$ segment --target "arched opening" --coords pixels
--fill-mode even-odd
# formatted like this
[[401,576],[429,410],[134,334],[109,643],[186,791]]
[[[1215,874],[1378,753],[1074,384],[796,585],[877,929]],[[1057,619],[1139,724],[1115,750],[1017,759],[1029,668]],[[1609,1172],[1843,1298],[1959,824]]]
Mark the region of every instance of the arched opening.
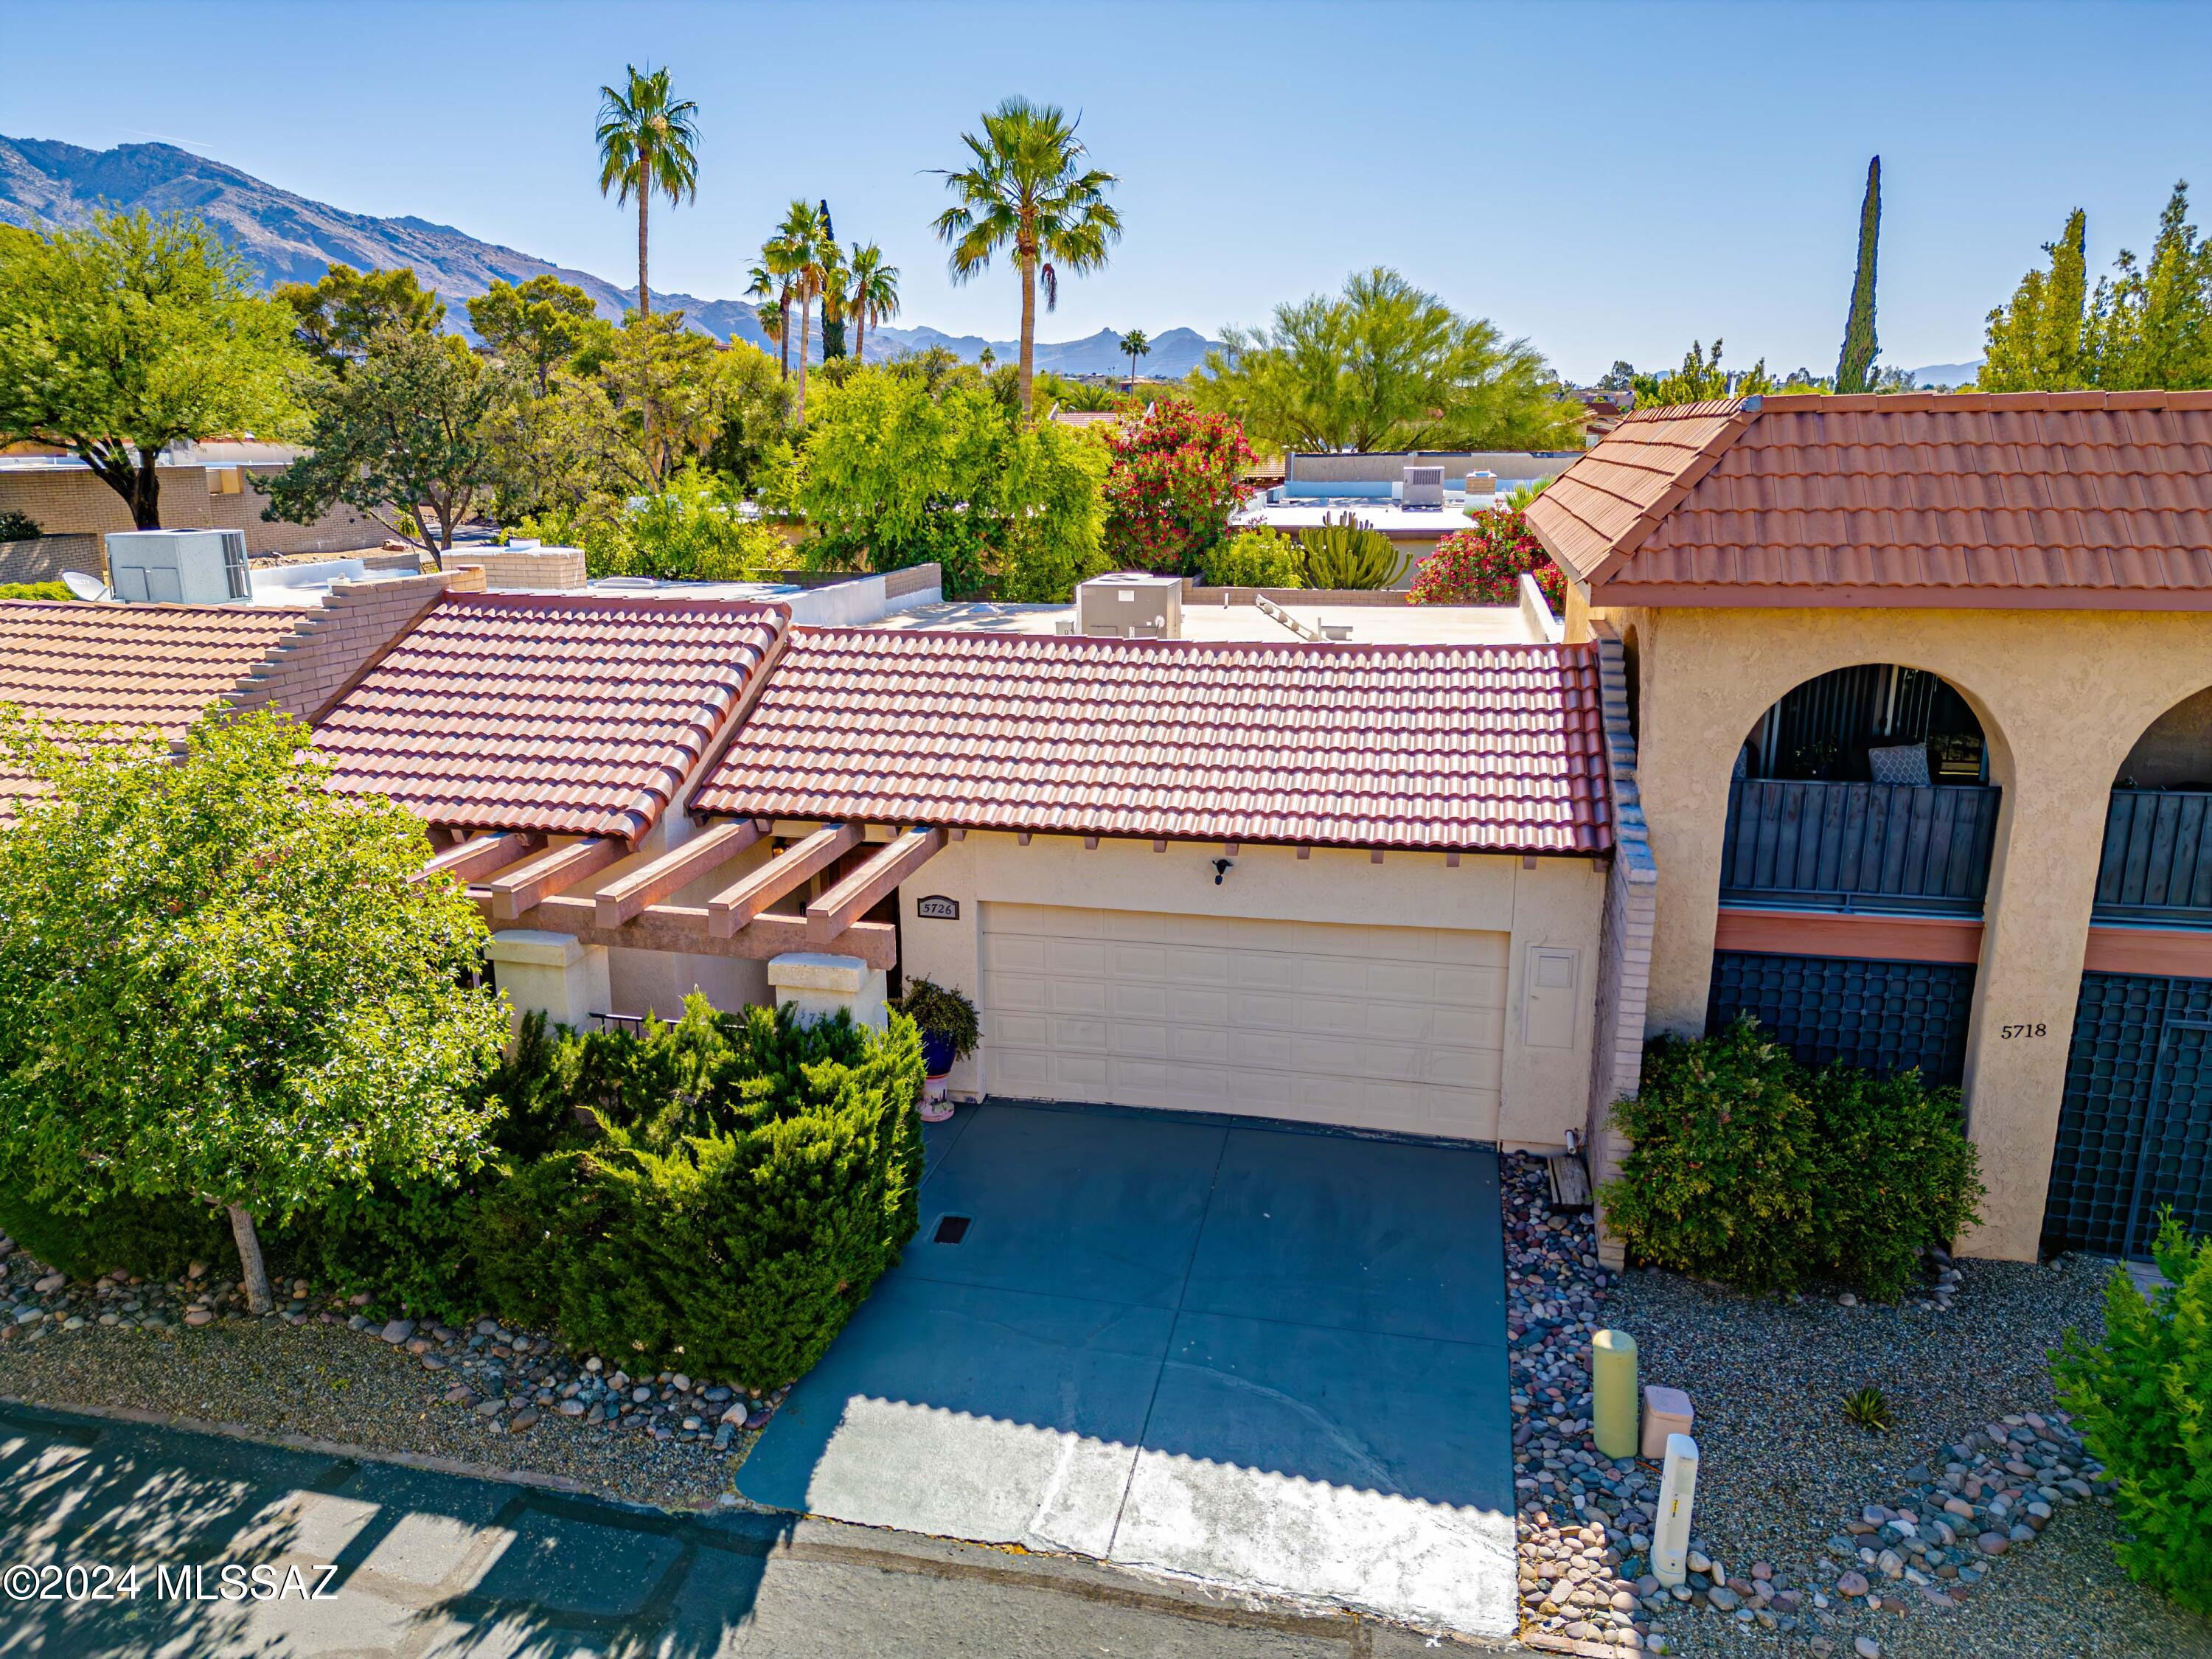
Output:
[[1987,783],[1988,747],[1981,724],[1962,694],[1935,673],[1895,664],[1869,664],[1838,669],[1807,680],[1776,701],[1747,735],[1741,760],[1741,775],[1797,781],[1953,783]]
[[2002,794],[1990,781],[1992,744],[1969,700],[1936,673],[1897,664],[1863,664],[1812,677],[1775,701],[1742,738],[1729,790],[1708,1026],[1749,1013],[1807,1064],[1841,1060],[1881,1073],[1917,1067],[1933,1082],[1955,1083],[1962,1077],[1984,903]]
[[2212,688],[2183,699],[2148,726],[2116,770],[2106,817],[2087,963],[2075,1015],[2043,1228],[2043,1247],[2145,1257],[2156,1234],[2160,1212],[2168,1206],[2193,1233],[2212,1229]]

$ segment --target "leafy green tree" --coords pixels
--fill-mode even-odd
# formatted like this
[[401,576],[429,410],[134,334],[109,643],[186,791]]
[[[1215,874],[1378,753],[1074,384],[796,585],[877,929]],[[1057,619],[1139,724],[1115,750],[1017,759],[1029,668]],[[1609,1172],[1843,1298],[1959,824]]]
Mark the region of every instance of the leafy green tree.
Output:
[[1021,409],[1025,418],[1032,410],[1036,301],[1041,283],[1048,310],[1056,309],[1059,275],[1080,276],[1103,268],[1122,229],[1118,212],[1104,198],[1115,176],[1085,165],[1088,152],[1061,110],[1015,96],[981,117],[983,135],[963,134],[973,164],[960,170],[938,170],[959,203],[937,217],[933,231],[951,250],[949,263],[952,281],[962,284],[988,268],[995,253],[1010,252],[1021,284],[1018,385]]
[[702,465],[726,477],[741,493],[757,489],[771,467],[775,453],[787,449],[792,434],[790,388],[779,378],[775,362],[764,353],[745,343],[733,342],[715,361],[708,392],[714,432],[703,448]]
[[1463,318],[1395,271],[1380,267],[1351,276],[1341,293],[1278,306],[1271,329],[1225,329],[1223,343],[1189,380],[1191,393],[1200,407],[1238,415],[1253,439],[1289,447],[1369,451],[1444,447],[1545,449],[1578,447],[1584,411],[1526,340],[1506,341],[1487,319]]
[[466,302],[471,323],[487,349],[532,383],[537,397],[550,395],[554,371],[586,356],[602,357],[611,349],[611,325],[599,317],[589,294],[545,272],[518,286],[495,280],[487,293]]
[[1880,159],[1877,155],[1869,163],[1862,210],[1857,258],[1849,315],[1835,379],[1835,390],[1839,393],[1856,393],[1874,390],[1873,368],[1878,351],[1875,322],[1875,289],[1880,210]]
[[263,518],[308,524],[341,502],[418,544],[442,565],[442,551],[452,547],[453,532],[499,478],[499,459],[493,447],[494,416],[515,396],[514,383],[502,369],[471,351],[456,337],[388,328],[372,337],[362,358],[343,378],[328,380],[308,392],[313,416],[309,452],[263,486],[270,498]]
[[422,1176],[470,1169],[484,1152],[487,1118],[471,1096],[507,1035],[501,1004],[472,984],[485,934],[472,903],[449,879],[420,879],[430,848],[421,825],[388,800],[334,794],[304,727],[272,712],[204,720],[190,731],[180,758],[156,734],[89,744],[58,741],[15,710],[0,721],[0,738],[16,769],[48,786],[0,842],[0,1158],[34,1200],[60,1211],[86,1211],[114,1196],[187,1199],[228,1212],[252,1308],[272,1305],[258,1233],[380,1173]]
[[1977,380],[1981,390],[2078,389],[2094,370],[2092,343],[2088,337],[2085,212],[2077,208],[2070,216],[2058,241],[2043,246],[2051,268],[2027,272],[2010,301],[1988,313],[1984,359]]
[[599,378],[613,416],[605,452],[617,476],[628,485],[628,493],[654,493],[690,459],[702,453],[715,432],[714,375],[719,350],[712,338],[684,325],[681,312],[642,319],[632,317],[615,334],[614,348]]
[[851,303],[855,328],[853,354],[856,358],[863,357],[866,331],[899,314],[899,269],[885,263],[881,248],[872,242],[864,246],[855,243],[848,264],[851,283]]
[[313,284],[282,284],[272,289],[272,297],[290,307],[296,316],[295,339],[312,358],[338,374],[364,355],[372,335],[389,327],[429,333],[442,323],[447,307],[434,291],[422,290],[412,269],[404,266],[363,271],[336,263]]
[[2212,385],[2212,247],[2189,222],[2185,181],[2177,184],[2166,205],[2148,261],[2123,248],[2110,275],[2088,289],[2085,267],[2086,219],[2081,209],[2072,212],[2057,242],[2045,245],[2050,268],[2028,271],[2009,301],[1988,313],[1985,356],[1977,384],[1981,390],[2196,388]]
[[1213,550],[1229,536],[1229,516],[1251,491],[1243,476],[1253,456],[1241,428],[1230,416],[1200,411],[1185,401],[1167,398],[1105,436],[1109,463],[1105,488],[1105,551],[1115,568],[1197,575],[1208,564]]
[[615,191],[618,205],[636,198],[638,218],[638,313],[650,316],[648,276],[648,213],[651,197],[660,193],[672,206],[696,198],[697,106],[693,100],[673,99],[667,67],[642,72],[629,65],[623,88],[604,87],[596,135],[601,166],[599,185],[603,195]]
[[1673,405],[1762,394],[1779,390],[1761,357],[1749,370],[1730,372],[1722,367],[1723,342],[1717,336],[1709,354],[1698,341],[1694,343],[1679,368],[1668,374],[1634,374],[1632,383],[1637,408]]
[[1117,341],[1117,349],[1129,362],[1129,379],[1133,383],[1137,374],[1136,365],[1138,358],[1150,355],[1152,348],[1148,335],[1142,329],[1133,329],[1121,336]]
[[25,441],[67,447],[124,501],[137,529],[161,528],[158,459],[169,444],[228,432],[288,434],[300,416],[292,382],[301,358],[291,339],[292,312],[255,294],[252,271],[200,220],[139,214],[97,216],[90,227],[43,234],[0,227],[0,444]]
[[1613,392],[1626,392],[1632,389],[1637,373],[1632,364],[1624,360],[1615,360],[1608,371],[1595,382],[1595,390]]
[[1000,597],[1013,599],[1064,599],[1076,580],[1098,568],[1106,456],[1094,439],[1054,423],[1024,423],[965,366],[933,385],[927,371],[899,366],[858,366],[824,392],[798,454],[794,500],[816,532],[815,557],[881,572],[935,560],[943,566],[947,589],[965,594],[994,581]]

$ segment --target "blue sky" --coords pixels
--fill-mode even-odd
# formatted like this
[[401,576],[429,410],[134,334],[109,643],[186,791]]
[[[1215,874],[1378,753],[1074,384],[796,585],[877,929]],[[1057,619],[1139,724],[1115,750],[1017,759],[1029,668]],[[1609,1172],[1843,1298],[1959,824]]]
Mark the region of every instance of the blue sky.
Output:
[[0,132],[102,146],[160,137],[350,210],[426,217],[622,282],[634,279],[634,220],[598,195],[591,133],[599,87],[631,62],[667,63],[704,113],[698,202],[658,217],[654,286],[726,296],[783,202],[828,196],[842,235],[878,240],[904,274],[907,320],[1003,337],[1014,332],[1014,284],[1000,271],[956,289],[927,230],[964,125],[1013,91],[1079,110],[1097,162],[1119,174],[1127,235],[1105,274],[1068,284],[1042,337],[1259,321],[1276,301],[1337,285],[1352,268],[1383,263],[1534,343],[1572,377],[1677,359],[1692,337],[1726,337],[1729,362],[1832,368],[1846,306],[1858,198],[1869,155],[1882,154],[1886,187],[1879,325],[1885,362],[1909,366],[1977,356],[1983,321],[2077,204],[2087,209],[2093,264],[2146,242],[2172,182],[2189,176],[2212,203],[2212,7],[2195,5],[1492,3],[857,4],[191,3],[0,0]]

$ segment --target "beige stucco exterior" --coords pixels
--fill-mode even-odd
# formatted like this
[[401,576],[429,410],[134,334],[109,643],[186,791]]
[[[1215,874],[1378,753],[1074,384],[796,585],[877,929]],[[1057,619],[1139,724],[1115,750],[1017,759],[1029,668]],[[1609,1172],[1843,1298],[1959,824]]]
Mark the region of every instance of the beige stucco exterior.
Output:
[[[1589,998],[1606,882],[1602,861],[1580,858],[1464,857],[1452,868],[1440,853],[1390,853],[1377,865],[1365,850],[1316,848],[1304,860],[1290,848],[1243,846],[1226,879],[1216,884],[1212,860],[1224,854],[1220,842],[1170,842],[1159,853],[1149,842],[1105,841],[1089,849],[1080,837],[1038,836],[1025,848],[1012,835],[976,832],[950,844],[901,888],[902,969],[981,998],[983,911],[987,904],[1036,905],[1259,920],[1495,932],[1510,936],[1504,1065],[1495,1139],[1504,1146],[1556,1148],[1585,1121],[1593,1025]],[[1524,980],[1534,945],[1571,948],[1581,963],[1574,1034],[1566,1048],[1534,1048],[1523,1040]],[[977,1054],[956,1068],[949,1085],[955,1094],[981,1095],[992,1088],[989,1030]],[[960,907],[957,921],[921,917],[915,906],[926,895],[954,899]]]
[[[1643,798],[1658,881],[1648,1020],[1654,1032],[1702,1030],[1711,976],[1729,779],[1740,743],[1771,703],[1808,678],[1857,663],[1897,663],[1943,676],[1972,706],[1988,738],[1991,781],[2003,790],[1964,1076],[1968,1118],[1989,1190],[1982,1224],[1964,1243],[1973,1255],[2031,1261],[2037,1251],[2110,789],[2124,763],[2154,722],[2212,685],[2212,621],[2201,613],[2019,609],[1591,609],[1571,592],[1566,637],[1588,639],[1593,617],[1611,621],[1630,648]],[[2186,737],[2201,702],[2160,729]],[[2005,1036],[2008,1026],[2043,1034]]]

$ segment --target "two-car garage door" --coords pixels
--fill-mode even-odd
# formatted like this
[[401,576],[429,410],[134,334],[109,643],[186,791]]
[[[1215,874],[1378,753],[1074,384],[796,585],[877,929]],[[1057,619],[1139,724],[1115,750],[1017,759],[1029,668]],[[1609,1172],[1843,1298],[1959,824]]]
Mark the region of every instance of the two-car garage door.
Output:
[[1489,1140],[1497,1133],[1506,994],[1508,936],[1499,933],[1287,922],[995,903],[983,907],[983,1022],[991,1091],[1000,1096],[1221,1112]]

